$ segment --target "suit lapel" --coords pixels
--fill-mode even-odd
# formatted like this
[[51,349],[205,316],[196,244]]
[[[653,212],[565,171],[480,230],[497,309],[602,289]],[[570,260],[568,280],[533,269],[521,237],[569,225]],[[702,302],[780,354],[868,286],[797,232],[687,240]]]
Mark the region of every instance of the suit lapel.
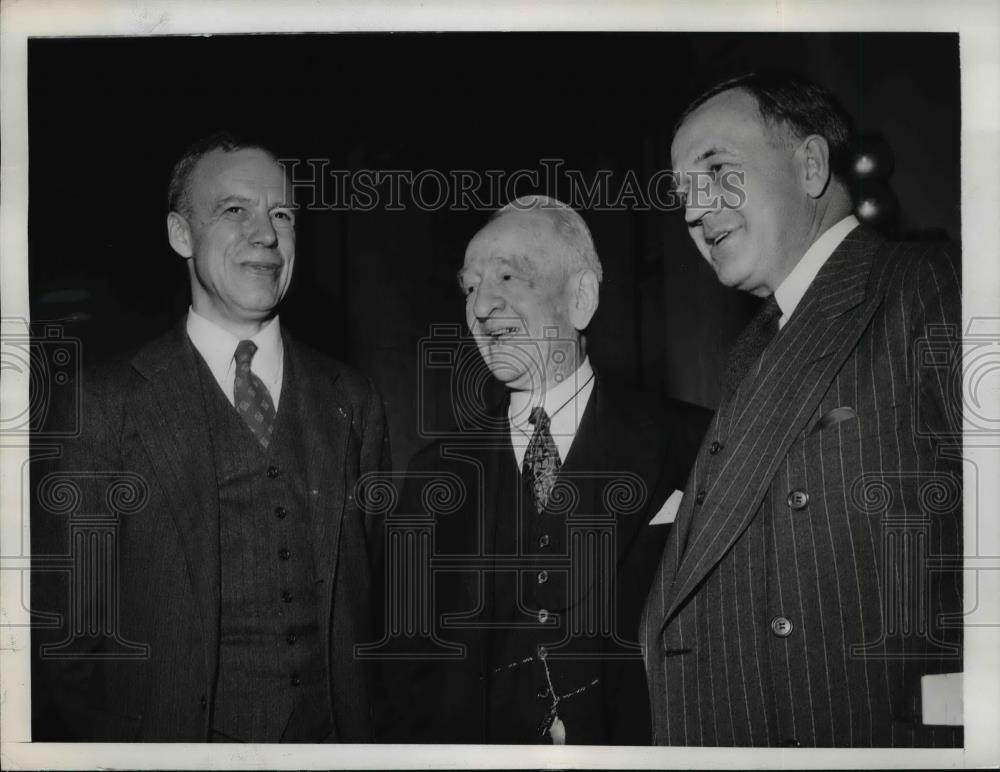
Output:
[[[287,407],[296,410],[305,464],[305,477],[310,507],[316,577],[321,582],[320,609],[330,608],[339,557],[339,545],[345,508],[345,496],[354,494],[353,487],[356,481],[347,464],[348,447],[351,440],[353,415],[350,406],[338,397],[339,393],[334,385],[340,374],[328,361],[315,358],[291,337],[283,332],[286,365],[289,371],[285,381],[294,387],[289,391]],[[280,410],[287,406],[283,398]]]
[[[789,322],[764,353],[759,368],[752,368],[731,402],[720,407],[719,414],[730,416],[726,433],[728,437],[725,460],[709,482],[703,506],[695,504],[697,480],[689,480],[677,524],[660,570],[672,573],[670,557],[673,539],[680,539],[684,550],[677,565],[678,550],[673,550],[674,577],[658,577],[670,581],[662,626],[725,554],[752,521],[780,463],[868,325],[882,298],[867,288],[873,260],[881,239],[858,227],[836,249],[809,288]],[[703,447],[698,466],[705,462]]]
[[148,454],[153,469],[170,505],[170,512],[180,533],[194,596],[198,605],[208,652],[217,652],[220,606],[219,508],[218,485],[196,351],[188,339],[183,323],[165,336],[146,347],[132,360],[132,365],[147,381],[145,387],[136,391],[131,409],[137,431]]
[[[654,492],[648,487],[656,477],[655,459],[635,453],[629,433],[629,424],[597,378],[589,401],[560,475],[577,486],[580,495],[577,510],[586,515],[606,515],[614,518],[616,526],[616,556],[620,560],[637,533],[648,521],[649,498]],[[614,511],[608,504],[621,503],[625,511],[633,512],[632,501],[641,502],[638,511],[627,515]],[[608,494],[621,493],[620,497]]]

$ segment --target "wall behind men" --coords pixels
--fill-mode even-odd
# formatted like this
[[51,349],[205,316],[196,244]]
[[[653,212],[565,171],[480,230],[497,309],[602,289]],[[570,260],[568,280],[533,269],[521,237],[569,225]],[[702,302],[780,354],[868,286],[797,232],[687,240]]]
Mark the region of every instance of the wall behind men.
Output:
[[[654,34],[391,34],[144,38],[36,39],[29,42],[29,264],[33,321],[60,320],[68,334],[80,338],[86,364],[117,356],[170,328],[188,307],[186,271],[166,242],[164,188],[171,163],[190,140],[221,127],[252,132],[288,158],[327,160],[329,170],[538,171],[539,186],[525,179],[509,193],[544,192],[566,197],[567,189],[544,184],[544,158],[590,182],[604,169],[613,205],[630,173],[641,183],[668,166],[672,126],[688,99],[715,80],[762,67],[792,68],[833,88],[865,131],[881,133],[895,153],[892,186],[901,204],[901,231],[924,238],[960,237],[958,36],[943,34]],[[330,190],[300,221],[296,278],[281,313],[282,322],[302,338],[370,375],[386,398],[396,465],[401,468],[433,431],[454,422],[454,397],[440,371],[428,369],[428,350],[469,345],[441,334],[462,328],[465,311],[455,280],[467,242],[488,217],[488,210],[455,211],[452,206],[418,207],[403,195],[399,211],[380,198],[369,210],[329,207]],[[724,356],[758,302],[721,286],[690,244],[680,212],[647,211],[626,196],[615,207],[582,207],[605,266],[601,305],[590,332],[591,355],[602,376],[710,407],[717,405]],[[475,366],[463,379],[487,401],[499,394]],[[302,179],[312,174],[303,163],[296,172]]]

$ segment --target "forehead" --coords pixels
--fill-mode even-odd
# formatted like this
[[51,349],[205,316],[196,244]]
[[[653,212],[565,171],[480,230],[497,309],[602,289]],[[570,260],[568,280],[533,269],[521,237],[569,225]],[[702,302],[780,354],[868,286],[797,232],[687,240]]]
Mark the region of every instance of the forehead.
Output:
[[491,222],[476,234],[468,246],[465,256],[465,269],[481,266],[489,262],[527,263],[539,267],[549,264],[556,257],[563,246],[556,229],[548,217],[535,211],[508,213]]
[[284,201],[287,186],[283,169],[274,158],[263,150],[249,148],[230,152],[219,149],[213,150],[198,161],[191,175],[190,190],[194,198],[205,197],[212,199],[220,196],[241,195],[252,197],[263,195],[274,201]]
[[698,159],[713,149],[726,149],[734,151],[750,149],[768,141],[768,128],[761,117],[755,98],[742,89],[733,89],[716,95],[694,110],[683,122],[675,135],[671,149],[672,160],[675,168],[689,168],[697,163]]

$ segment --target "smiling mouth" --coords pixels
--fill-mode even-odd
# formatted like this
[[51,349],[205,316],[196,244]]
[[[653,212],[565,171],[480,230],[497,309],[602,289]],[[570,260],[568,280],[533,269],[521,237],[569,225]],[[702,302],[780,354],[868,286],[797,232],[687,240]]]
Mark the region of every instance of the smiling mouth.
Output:
[[267,263],[248,262],[242,264],[242,267],[246,269],[252,273],[264,275],[276,275],[280,270],[281,266],[277,264]]
[[710,243],[713,248],[718,246],[724,241],[728,238],[732,231],[723,231],[714,237],[710,242]]
[[499,342],[507,339],[517,334],[520,331],[518,326],[506,326],[487,332],[486,337],[493,341]]

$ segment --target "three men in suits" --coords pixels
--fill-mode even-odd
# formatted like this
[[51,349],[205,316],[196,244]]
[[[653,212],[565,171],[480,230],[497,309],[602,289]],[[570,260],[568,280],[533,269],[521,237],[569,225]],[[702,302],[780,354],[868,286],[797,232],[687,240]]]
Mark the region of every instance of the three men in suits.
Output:
[[[62,626],[40,632],[42,683],[63,723],[48,739],[99,741],[360,742],[371,740],[378,684],[353,656],[354,646],[373,639],[372,535],[354,492],[357,479],[388,466],[388,441],[381,399],[367,379],[298,342],[281,327],[276,310],[291,281],[295,258],[295,210],[283,168],[267,149],[222,133],[197,143],[176,163],[170,183],[167,225],[170,245],[187,262],[192,298],[188,315],[176,328],[127,359],[82,375],[80,433],[67,444],[53,471],[40,479],[34,551],[41,558],[72,555],[75,569],[67,575],[36,566],[34,608],[61,616]],[[84,535],[97,517],[115,546],[111,554],[97,553],[101,545]]]
[[678,124],[671,149],[691,237],[722,283],[768,299],[732,352],[724,399],[701,446],[643,612],[642,631],[654,721],[654,740],[657,744],[839,746],[961,745],[961,726],[935,725],[928,712],[943,673],[961,671],[961,472],[960,397],[945,366],[957,350],[961,303],[956,260],[938,245],[890,243],[856,221],[844,175],[851,135],[850,121],[828,91],[795,77],[751,75],[721,84],[692,103]]
[[[388,679],[399,713],[394,740],[404,742],[648,744],[650,737],[648,702],[637,635],[638,615],[668,527],[648,525],[671,491],[683,483],[708,414],[673,402],[664,407],[615,387],[591,367],[584,334],[598,306],[602,269],[587,226],[575,211],[554,199],[529,195],[500,209],[469,243],[459,276],[469,328],[488,369],[507,389],[507,398],[483,419],[481,428],[428,445],[411,463],[399,510],[433,520],[433,558],[448,564],[431,585],[435,641],[417,658],[390,666],[398,675]],[[441,482],[457,491],[447,504],[426,492]]]

